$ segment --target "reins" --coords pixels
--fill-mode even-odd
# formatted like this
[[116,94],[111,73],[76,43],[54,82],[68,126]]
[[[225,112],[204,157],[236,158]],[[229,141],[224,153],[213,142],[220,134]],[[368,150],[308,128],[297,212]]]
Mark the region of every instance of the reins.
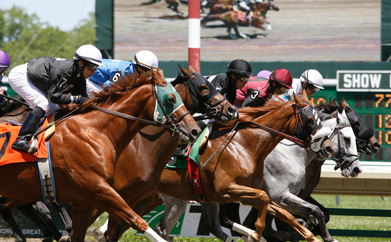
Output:
[[309,143],[292,136],[288,135],[284,133],[268,127],[251,121],[250,123],[256,126],[257,127],[274,134],[279,135],[305,148],[307,148],[309,147]]

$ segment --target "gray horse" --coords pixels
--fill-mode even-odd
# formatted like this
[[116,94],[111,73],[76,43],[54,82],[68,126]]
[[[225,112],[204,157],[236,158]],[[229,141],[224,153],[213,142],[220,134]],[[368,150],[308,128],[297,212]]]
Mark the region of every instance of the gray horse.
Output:
[[[316,206],[296,196],[305,183],[306,177],[306,167],[314,161],[319,168],[327,158],[318,153],[303,148],[287,140],[283,140],[269,155],[265,160],[264,180],[262,189],[266,191],[272,201],[278,204],[290,212],[304,217],[308,223],[312,224],[317,220],[320,226],[323,240],[327,242],[336,241],[331,236],[327,228],[323,212]],[[342,113],[338,113],[336,118],[329,118],[322,121],[323,127],[330,127],[333,131],[329,138],[333,143],[334,147],[340,147],[340,149],[335,149],[332,155],[337,164],[341,169],[341,175],[347,177],[356,177],[362,170],[358,158],[356,143],[356,138],[344,110]],[[177,220],[184,211],[186,207],[187,202],[179,199],[165,196],[160,194],[166,206],[164,215],[157,226],[156,231],[166,238]],[[200,203],[206,213],[212,233],[218,238],[224,241],[235,241],[229,236],[223,232],[220,226],[219,215],[219,205],[215,203]],[[234,222],[230,228],[246,237],[254,231]],[[277,237],[283,238],[283,234]]]

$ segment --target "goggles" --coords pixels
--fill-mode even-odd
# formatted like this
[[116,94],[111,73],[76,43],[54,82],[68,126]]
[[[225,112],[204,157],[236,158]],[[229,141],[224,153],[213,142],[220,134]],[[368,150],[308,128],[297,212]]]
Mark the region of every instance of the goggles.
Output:
[[321,89],[314,86],[314,85],[308,82],[308,86],[310,90],[314,92],[317,92]]
[[96,71],[97,70],[99,66],[92,63],[87,63],[87,65],[86,65],[89,70],[92,71]]
[[243,83],[246,84],[247,83],[249,79],[249,75],[245,75],[241,76],[238,76],[238,80]]
[[0,67],[0,73],[3,73],[7,71],[8,69],[8,67]]

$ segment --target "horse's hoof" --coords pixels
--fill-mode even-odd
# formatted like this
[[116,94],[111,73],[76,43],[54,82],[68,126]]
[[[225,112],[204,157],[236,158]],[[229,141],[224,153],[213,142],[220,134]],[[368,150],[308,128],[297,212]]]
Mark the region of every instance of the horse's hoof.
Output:
[[60,242],[70,242],[71,241],[71,237],[68,235],[64,235],[57,241]]

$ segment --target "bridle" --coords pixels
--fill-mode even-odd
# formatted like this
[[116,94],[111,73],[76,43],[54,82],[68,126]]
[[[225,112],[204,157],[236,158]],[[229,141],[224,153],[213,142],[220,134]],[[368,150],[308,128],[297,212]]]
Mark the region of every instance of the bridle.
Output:
[[[334,168],[336,171],[339,167],[342,171],[343,170],[347,168],[354,162],[359,159],[359,155],[347,153],[342,145],[343,141],[342,138],[341,131],[343,128],[350,127],[350,125],[346,124],[345,125],[339,124],[338,119],[337,117],[337,124],[329,138],[330,140],[336,135],[337,135],[338,141],[338,150],[336,155],[332,158],[337,164]],[[350,161],[347,159],[351,157],[356,157]]]
[[[206,106],[209,111],[208,113],[203,113],[203,115],[197,117],[196,116],[197,120],[203,119],[206,119],[212,117],[219,119],[221,119],[221,116],[223,116],[223,111],[228,102],[226,97],[224,96],[218,100],[213,103],[211,103],[212,99],[215,95],[213,97],[209,97],[207,102],[202,102],[202,104]],[[194,89],[193,90],[193,85],[189,85],[189,83],[197,77],[195,74],[194,76],[187,80],[186,80],[182,83],[185,87],[185,103],[188,108],[189,106],[189,98],[191,99],[191,94],[190,97],[189,97],[188,93],[190,93],[194,96],[196,97],[198,95]],[[222,108],[216,108],[223,102],[224,102],[221,107]],[[216,95],[218,94],[217,92]]]

